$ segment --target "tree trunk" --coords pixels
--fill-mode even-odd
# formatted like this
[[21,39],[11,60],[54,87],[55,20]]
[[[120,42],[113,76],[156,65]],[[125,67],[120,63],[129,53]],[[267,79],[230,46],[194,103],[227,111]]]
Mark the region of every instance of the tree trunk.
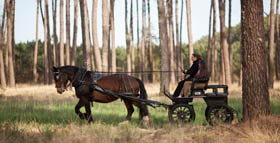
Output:
[[128,16],[127,0],[125,0],[125,23],[126,39],[126,55],[127,67],[126,72],[131,72],[131,57],[130,53],[131,54],[130,50],[131,40],[128,27],[128,18],[127,14]]
[[77,39],[78,27],[77,23],[78,25],[78,14],[79,16],[78,9],[78,0],[74,0],[74,21],[73,36],[73,43],[72,47],[73,45],[72,52],[71,65],[75,65],[76,64],[77,54]]
[[51,44],[50,28],[49,16],[48,3],[46,3],[46,10],[47,26],[47,47],[48,55],[47,53],[48,57],[48,68],[49,72],[48,70],[49,75],[47,76],[49,76],[49,80],[48,84],[52,84],[53,80],[52,81],[53,75],[51,70],[51,66],[52,68],[54,64],[53,63],[53,54],[52,54],[53,52]]
[[112,72],[116,72],[117,71],[116,68],[116,56],[115,41],[115,33],[114,18],[114,6],[115,0],[110,0],[111,4],[111,10],[112,8],[111,15],[111,28],[112,32],[111,30],[112,34],[111,32],[112,42],[112,54],[111,52],[112,56],[111,62],[112,66]]
[[220,41],[222,52],[222,56],[221,56],[224,62],[223,63],[225,79],[225,83],[228,85],[232,84],[231,83],[231,75],[230,71],[229,56],[228,48],[226,31],[225,22],[225,1],[221,0],[219,0],[220,23],[221,35]]
[[192,65],[191,55],[193,54],[193,49],[192,36],[192,32],[191,17],[191,9],[190,4],[191,6],[190,0],[186,0],[187,17],[187,22],[188,32],[189,48],[189,65]]
[[82,29],[83,45],[83,65],[86,69],[90,70],[91,69],[90,52],[90,47],[89,30],[89,26],[87,14],[87,1],[85,0],[80,0],[80,5],[81,17]]
[[211,69],[212,79],[213,77],[214,81],[217,81],[218,77],[217,79],[217,56],[216,41],[216,1],[214,0],[212,0],[213,6],[213,29],[212,36],[213,38],[211,46],[212,48],[212,65],[211,63],[212,69],[211,67],[212,71]]
[[[153,51],[152,44],[152,40],[151,25],[151,21],[150,6],[150,0],[148,0],[148,22],[149,26],[148,24],[149,30],[149,65],[152,72],[154,70],[153,57],[153,53],[152,49]],[[154,76],[155,75],[151,74],[151,81],[153,84],[154,80]]]
[[[161,49],[160,54],[160,69],[163,71],[164,71],[168,70],[169,66],[165,63],[168,63],[169,58],[168,55],[168,38],[167,25],[165,15],[165,10],[164,1],[160,0],[158,0],[158,8],[159,24],[160,48]],[[161,72],[160,77],[160,88],[161,94],[163,93],[164,89],[168,89],[166,90],[169,91],[169,82],[168,73],[165,72]]]
[[66,53],[66,65],[70,65],[70,0],[66,0],[66,47],[65,45]]
[[276,28],[275,26],[276,30],[276,42],[275,40],[276,44],[276,49],[275,64],[276,80],[280,80],[279,73],[279,67],[280,69],[279,64],[280,64],[279,61],[279,55],[280,57],[279,51],[280,53],[279,48],[279,0],[277,0],[276,7]]
[[[174,70],[175,69],[174,62],[174,52],[173,48],[174,50],[173,39],[174,38],[173,35],[174,34],[173,27],[173,6],[172,8],[173,1],[171,0],[169,0],[167,6],[168,4],[168,13],[169,29],[169,36],[168,41],[169,39],[168,43],[170,56],[170,70]],[[175,84],[175,76],[174,72],[170,72],[170,82],[171,84]]]
[[232,55],[233,57],[232,48],[232,40],[231,25],[231,14],[232,10],[231,12],[232,4],[231,5],[232,1],[233,0],[229,0],[229,17],[228,21],[229,19],[228,24],[228,36],[229,50],[229,60],[230,72],[230,76],[232,80],[232,67],[233,69],[232,64]]
[[269,96],[267,77],[267,67],[263,65],[267,65],[266,60],[264,60],[266,56],[264,38],[264,29],[263,6],[263,1],[257,0],[241,0],[241,41],[242,63],[243,77],[242,86],[243,120],[244,121],[249,120],[253,120],[261,116],[266,115],[270,113]]
[[274,52],[274,25],[275,27],[274,22],[274,14],[275,0],[271,0],[270,15],[270,19],[269,36],[269,65],[268,63],[269,67],[269,75],[268,73],[269,77],[268,79],[269,87],[272,88],[273,88],[274,78],[274,55],[275,57]]
[[38,31],[39,33],[38,29],[39,30],[38,28],[39,24],[38,26],[39,16],[39,8],[41,0],[37,0],[37,5],[36,20],[36,29],[35,44],[34,53],[33,60],[34,58],[33,62],[34,60],[33,67],[33,80],[36,84],[38,80],[37,65],[37,61],[38,57],[37,59],[38,51]]
[[103,58],[102,62],[103,71],[108,71],[108,53],[109,49],[108,42],[107,43],[109,36],[109,13],[108,4],[108,0],[103,0],[102,3],[102,22],[103,26],[102,24],[103,30],[103,40],[102,53],[103,57],[101,58]]
[[53,22],[53,57],[54,65],[57,66],[59,65],[59,53],[58,55],[59,51],[58,53],[59,49],[58,51],[57,41],[56,24],[57,24],[56,20],[57,8],[57,0],[52,0],[52,6]]
[[[142,36],[141,51],[142,51],[141,53],[142,59],[141,61],[142,65],[141,63],[142,67],[142,71],[146,71],[147,67],[147,61],[146,46],[146,0],[143,0],[142,3]],[[147,74],[142,74],[142,78],[143,82],[147,82]]]
[[102,71],[102,64],[100,52],[99,47],[98,41],[97,30],[97,10],[98,0],[94,0],[93,2],[92,11],[92,30],[93,30],[92,34],[94,46],[93,45],[94,50],[96,65],[96,67],[98,71]]
[[131,10],[130,15],[131,13],[130,18],[130,30],[131,44],[131,68],[132,72],[135,72],[135,58],[134,45],[133,30],[133,1],[131,1]]
[[213,70],[211,68],[213,67],[209,66],[211,63],[212,52],[213,54],[211,45],[212,41],[211,35],[212,25],[212,15],[213,7],[213,3],[212,1],[214,0],[211,0],[210,8],[209,21],[209,26],[208,39],[208,43],[207,58],[207,64],[209,69],[207,70],[209,71]]
[[[7,85],[6,84],[5,70],[3,56],[3,50],[4,44],[0,44],[0,70],[1,84],[1,88],[4,90],[6,90]],[[3,11],[2,16],[2,23],[0,31],[0,39],[1,43],[4,43],[4,28],[5,22],[6,8],[6,4],[4,3]]]
[[[137,5],[136,3],[137,7],[136,5],[137,11],[137,58],[138,64],[137,62],[139,72],[141,67],[141,63],[140,48],[140,38],[139,34],[140,36],[139,27],[139,13],[138,6],[139,8],[138,4],[139,6],[139,1],[137,0]],[[139,79],[141,75],[138,74]]]
[[64,11],[63,6],[64,8],[63,0],[60,0],[60,55],[59,53],[60,57],[60,66],[64,66],[64,15],[63,13]]
[[45,67],[44,72],[44,84],[48,84],[49,82],[49,67],[48,52],[48,37],[47,22],[48,24],[47,14],[48,0],[43,1],[45,2],[44,7],[44,69]]
[[180,73],[181,67],[180,68],[181,64],[180,61],[181,63],[180,56],[181,58],[180,51],[180,45],[179,32],[179,28],[178,13],[178,0],[175,0],[175,9],[176,25],[176,64],[177,62],[176,66],[176,70],[179,72],[176,72],[177,76],[176,74],[176,79],[178,82],[181,77],[180,74],[181,76],[181,71]]

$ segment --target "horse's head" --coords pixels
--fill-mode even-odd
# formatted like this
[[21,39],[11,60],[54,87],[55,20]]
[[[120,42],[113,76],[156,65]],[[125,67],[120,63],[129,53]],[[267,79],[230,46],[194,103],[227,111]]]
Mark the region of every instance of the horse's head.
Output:
[[68,74],[66,72],[60,71],[62,70],[58,67],[53,67],[53,72],[55,83],[55,87],[57,88],[57,92],[61,94],[65,91],[66,91],[67,87],[67,84],[69,80]]

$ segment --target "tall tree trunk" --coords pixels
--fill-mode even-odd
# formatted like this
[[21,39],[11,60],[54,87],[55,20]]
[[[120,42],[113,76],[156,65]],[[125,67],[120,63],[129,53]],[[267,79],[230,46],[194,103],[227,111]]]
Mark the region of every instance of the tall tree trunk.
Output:
[[116,56],[115,41],[115,33],[114,18],[114,6],[115,0],[110,0],[111,6],[111,11],[112,9],[111,14],[111,28],[112,32],[111,30],[112,34],[111,32],[112,44],[112,54],[111,52],[112,56],[111,62],[112,66],[112,72],[116,72]]
[[232,40],[231,25],[231,15],[232,9],[231,11],[232,5],[232,0],[229,0],[229,17],[228,21],[229,19],[228,24],[228,37],[229,49],[228,47],[229,51],[229,60],[230,72],[230,76],[232,80],[232,67],[233,69],[232,62],[232,55],[233,57],[232,49]]
[[78,9],[78,0],[74,0],[74,21],[73,36],[73,43],[72,47],[73,45],[72,52],[71,65],[75,65],[76,64],[77,54],[77,41],[78,25],[78,14],[79,16]]
[[82,26],[82,30],[83,44],[83,65],[86,69],[90,70],[91,69],[90,52],[91,54],[90,50],[90,46],[89,31],[89,25],[88,21],[89,22],[87,14],[87,1],[85,0],[80,0],[80,6]]
[[37,0],[37,5],[36,20],[36,34],[35,38],[36,36],[35,40],[36,38],[35,43],[34,53],[33,60],[34,58],[33,62],[34,60],[33,67],[33,80],[36,84],[38,80],[37,65],[37,61],[38,57],[37,59],[38,51],[38,34],[39,30],[38,32],[39,28],[38,30],[39,13],[39,8],[41,1],[42,0]]
[[48,35],[47,22],[48,24],[47,14],[48,0],[43,1],[45,2],[44,7],[44,69],[45,67],[44,72],[44,84],[48,84],[49,82],[49,67],[48,52]]
[[12,6],[13,0],[6,0],[7,4],[6,2],[7,8],[7,24],[8,34],[7,32],[8,36],[7,35],[8,43],[8,56],[9,72],[9,83],[10,87],[15,87],[15,74],[14,69],[13,54],[12,52],[14,47],[13,46],[13,25],[14,25],[13,21],[13,17],[12,13],[13,10]]
[[274,22],[274,14],[275,0],[271,0],[270,15],[270,19],[269,36],[269,65],[268,63],[269,67],[269,75],[268,73],[269,77],[268,79],[269,87],[272,88],[273,88],[274,78],[274,55],[275,57],[274,52],[274,25],[275,27]]
[[70,0],[66,0],[66,47],[65,45],[66,53],[66,65],[70,65]]
[[213,38],[211,46],[212,48],[212,65],[211,63],[212,69],[211,67],[212,71],[211,69],[212,78],[215,80],[213,81],[217,81],[217,56],[216,41],[216,16],[217,18],[216,13],[216,1],[214,0],[212,0],[213,6],[213,29],[212,36]]
[[[159,24],[160,48],[161,49],[160,54],[160,69],[163,71],[164,71],[168,70],[169,66],[165,63],[168,63],[169,58],[168,55],[168,38],[167,25],[165,15],[165,10],[164,1],[160,0],[158,0],[158,8]],[[163,93],[164,89],[168,89],[166,90],[169,91],[169,78],[165,78],[168,77],[168,73],[165,72],[161,72],[160,77],[160,88],[161,94]]]
[[[179,64],[180,68],[184,68],[184,63],[182,55],[183,54],[182,50],[183,52],[182,37],[182,26],[183,22],[182,24],[183,20],[183,6],[184,8],[183,3],[184,3],[183,0],[181,2],[181,10],[180,25],[180,37],[179,35],[180,39],[180,45],[179,52],[180,58],[179,56],[180,63],[179,61],[180,65]],[[184,75],[183,77],[182,72],[180,72],[182,76],[180,77],[183,78],[184,78]]]
[[64,13],[64,9],[63,6],[64,8],[63,0],[60,0],[60,55],[59,53],[60,57],[60,66],[64,66],[64,16],[63,11]]
[[224,62],[223,63],[225,79],[225,83],[228,85],[232,84],[231,83],[231,75],[230,71],[229,56],[227,40],[225,22],[225,1],[221,0],[219,0],[220,23],[221,35],[220,41],[222,52],[222,57]]
[[53,63],[53,54],[52,54],[53,52],[51,44],[50,28],[49,16],[49,12],[48,7],[49,9],[48,3],[46,3],[46,10],[47,26],[47,47],[48,55],[47,53],[48,57],[48,68],[49,72],[48,70],[49,75],[47,76],[49,76],[49,80],[48,84],[52,84],[53,80],[51,80],[53,77],[53,75],[51,71],[51,66],[52,68],[54,64]]
[[11,6],[11,10],[12,22],[13,23],[12,26],[12,48],[13,46],[12,51],[12,55],[14,65],[15,63],[15,0],[11,0],[11,4],[10,2]]
[[276,42],[275,40],[276,44],[276,49],[275,64],[276,80],[280,80],[279,73],[279,67],[280,69],[279,64],[280,64],[279,61],[280,58],[278,57],[280,56],[279,51],[280,53],[279,48],[279,0],[277,0],[276,7],[276,28],[275,26],[276,30]]
[[[4,44],[2,44],[0,46],[0,70],[1,84],[1,88],[4,90],[6,90],[7,85],[6,84],[5,70],[4,63],[3,54],[3,50]],[[6,17],[5,19],[6,13],[6,4],[4,3],[3,11],[2,16],[2,23],[0,31],[0,37],[1,43],[5,42],[4,41],[4,33],[5,21]]]
[[[151,21],[150,6],[150,0],[148,0],[148,22],[149,26],[148,24],[149,30],[149,63],[151,71],[155,70],[154,69],[153,60],[153,53],[152,49],[153,51],[152,44],[152,40],[151,25]],[[154,80],[154,76],[155,75],[151,74],[151,81],[153,84]]]
[[209,69],[207,70],[209,71],[213,70],[211,68],[213,67],[209,66],[211,63],[212,57],[211,59],[212,55],[212,49],[211,44],[212,40],[211,36],[212,24],[212,18],[213,4],[212,0],[211,1],[210,7],[209,22],[209,26],[208,39],[208,43],[207,58],[207,64]]
[[99,47],[98,41],[97,30],[97,10],[98,0],[94,0],[93,2],[92,11],[92,30],[93,30],[92,34],[94,46],[93,45],[94,49],[95,59],[96,63],[96,67],[98,71],[102,71],[102,63]]
[[130,15],[131,13],[130,18],[130,30],[131,44],[131,68],[132,72],[135,72],[135,56],[134,45],[133,30],[133,1],[131,1],[131,8]]
[[57,35],[56,31],[57,32],[56,28],[58,27],[56,27],[57,21],[56,23],[57,7],[57,0],[52,0],[52,6],[53,22],[53,49],[54,65],[57,66],[59,65],[59,56],[58,52],[59,53],[57,42]]
[[103,71],[108,71],[108,53],[109,49],[108,42],[107,43],[109,36],[109,13],[108,4],[108,0],[103,0],[102,3],[102,22],[103,26],[102,24],[103,30],[103,38],[102,55],[103,55],[102,57],[103,61],[102,59],[103,64],[102,62]]
[[175,0],[175,8],[176,24],[176,61],[177,65],[176,63],[176,68],[178,72],[177,73],[176,79],[178,82],[181,77],[180,74],[181,76],[181,71],[180,73],[181,67],[181,62],[180,57],[181,59],[180,49],[180,45],[179,30],[179,22],[178,18],[179,20],[178,15],[178,0]]
[[243,119],[244,121],[248,120],[252,120],[264,115],[270,114],[269,95],[267,77],[267,67],[263,65],[267,65],[266,60],[264,60],[266,56],[264,38],[264,29],[263,6],[263,0],[241,0],[241,42],[242,60],[243,80],[242,87]]
[[[168,42],[170,57],[170,69],[173,70],[175,69],[174,62],[174,52],[173,48],[174,50],[173,39],[174,38],[173,35],[174,34],[173,27],[173,6],[172,8],[173,1],[171,0],[169,0],[167,6],[168,4],[168,13],[169,29],[169,37]],[[175,83],[175,76],[174,72],[170,72],[170,83],[173,84]]]
[[[142,71],[146,71],[147,67],[147,61],[146,46],[146,0],[143,0],[142,3],[142,36],[141,51],[142,51],[141,53],[142,59],[141,61],[142,65],[141,63],[142,67]],[[147,82],[147,74],[142,74],[142,78],[143,82]]]
[[191,9],[190,4],[191,6],[190,0],[186,0],[187,17],[187,26],[188,32],[189,48],[189,65],[192,65],[191,55],[193,54],[193,45],[192,36],[192,32],[191,17]]
[[[139,27],[139,8],[138,10],[139,5],[139,1],[137,0],[136,8],[137,10],[137,58],[138,64],[137,62],[139,72],[141,68],[141,63],[140,48],[140,38],[139,34],[140,36]],[[138,77],[142,76],[138,74]]]
[[128,6],[127,1],[128,0],[125,0],[125,23],[126,39],[126,55],[127,67],[126,71],[129,72],[131,72],[131,57],[130,53],[131,55],[130,48],[131,40],[128,27],[128,11],[127,4]]

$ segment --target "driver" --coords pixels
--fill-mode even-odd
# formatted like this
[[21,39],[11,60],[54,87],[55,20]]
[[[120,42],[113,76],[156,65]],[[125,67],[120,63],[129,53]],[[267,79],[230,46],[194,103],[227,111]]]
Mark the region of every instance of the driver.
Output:
[[176,97],[178,97],[183,87],[185,82],[188,81],[192,81],[194,77],[195,77],[198,72],[200,73],[199,68],[199,61],[201,60],[201,56],[198,54],[193,53],[192,56],[192,58],[191,58],[193,62],[193,63],[190,69],[186,70],[185,68],[183,72],[184,74],[188,74],[189,76],[189,77],[179,82],[177,87],[175,91],[174,92],[173,96]]

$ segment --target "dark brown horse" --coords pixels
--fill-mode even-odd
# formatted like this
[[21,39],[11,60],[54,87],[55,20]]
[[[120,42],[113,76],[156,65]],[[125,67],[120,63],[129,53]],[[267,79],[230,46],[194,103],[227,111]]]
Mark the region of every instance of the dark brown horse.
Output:
[[[75,88],[76,95],[78,99],[79,97],[79,101],[75,108],[76,114],[82,119],[86,119],[89,123],[93,121],[91,114],[91,110],[90,106],[91,102],[109,103],[115,101],[119,98],[112,96],[105,94],[103,94],[95,90],[94,89],[93,83],[100,85],[103,88],[114,93],[118,94],[129,93],[128,95],[135,96],[140,94],[139,98],[143,99],[147,99],[147,94],[142,81],[134,77],[124,74],[116,74],[105,76],[99,78],[97,73],[88,71],[83,68],[72,66],[63,66],[61,67],[53,67],[54,78],[56,87],[58,93],[62,94],[67,88],[71,83]],[[127,99],[123,99],[124,102],[127,109],[127,113],[126,120],[131,120],[131,117],[134,111],[133,105],[137,106],[140,110],[139,115],[141,121],[144,117],[147,118],[149,113],[148,110],[147,105]],[[81,113],[79,109],[84,106],[87,113]]]

